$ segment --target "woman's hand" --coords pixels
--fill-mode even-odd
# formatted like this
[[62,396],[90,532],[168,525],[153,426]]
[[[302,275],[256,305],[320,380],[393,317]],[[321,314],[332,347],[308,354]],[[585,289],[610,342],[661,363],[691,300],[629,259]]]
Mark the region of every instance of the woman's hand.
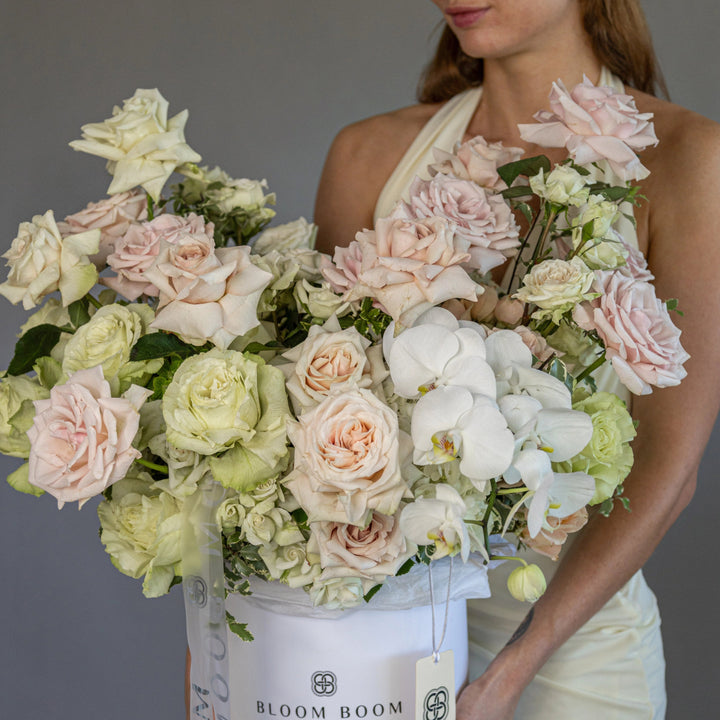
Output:
[[461,693],[457,703],[456,712],[456,720],[513,720],[516,707],[518,703],[520,694],[498,687],[499,683],[486,673],[466,687]]

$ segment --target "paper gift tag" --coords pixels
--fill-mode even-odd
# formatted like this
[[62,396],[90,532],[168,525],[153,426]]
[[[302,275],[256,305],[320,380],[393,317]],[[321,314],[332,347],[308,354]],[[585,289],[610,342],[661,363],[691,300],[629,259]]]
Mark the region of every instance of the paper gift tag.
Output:
[[437,663],[432,656],[420,659],[416,664],[416,703],[415,720],[455,720],[455,689],[454,660],[452,650],[440,653]]

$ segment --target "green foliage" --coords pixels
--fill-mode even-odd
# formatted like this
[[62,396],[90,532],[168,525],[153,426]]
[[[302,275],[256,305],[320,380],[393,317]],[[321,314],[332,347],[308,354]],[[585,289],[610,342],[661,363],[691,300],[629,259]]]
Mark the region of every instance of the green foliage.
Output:
[[671,298],[667,300],[666,299],[665,303],[667,310],[672,312],[672,311],[676,312],[679,316],[684,316],[684,313],[678,309],[679,302],[677,298]]
[[249,642],[254,640],[254,636],[247,628],[247,623],[239,623],[226,609],[226,620],[229,629],[243,641]]
[[340,324],[343,329],[352,326],[362,335],[373,341],[382,335],[392,321],[391,317],[377,308],[373,307],[373,298],[363,298],[359,312],[356,316],[346,316],[340,319]]
[[552,361],[546,371],[552,376],[564,383],[571,393],[574,389],[576,382],[574,377],[572,376],[564,362],[560,359],[556,357]]
[[548,173],[551,169],[551,164],[548,158],[542,155],[521,159],[517,161],[509,163],[498,168],[498,173],[504,182],[510,187],[515,180],[521,175],[529,177],[536,175],[542,170]]
[[68,312],[72,326],[76,329],[88,322],[90,319],[89,307],[90,303],[86,295],[78,300],[72,303],[68,307]]
[[14,355],[7,370],[8,375],[20,375],[31,371],[39,358],[49,355],[61,336],[63,329],[51,324],[41,324],[28,330],[16,343]]
[[137,361],[176,356],[186,358],[212,348],[210,343],[200,347],[186,343],[174,334],[162,332],[156,332],[140,337],[131,350],[130,360]]

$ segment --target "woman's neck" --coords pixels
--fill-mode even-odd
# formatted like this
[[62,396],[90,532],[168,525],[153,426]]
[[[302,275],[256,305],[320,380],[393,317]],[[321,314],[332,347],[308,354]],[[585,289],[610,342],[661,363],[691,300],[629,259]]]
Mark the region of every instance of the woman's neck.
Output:
[[520,139],[516,124],[533,122],[532,116],[540,110],[548,108],[548,96],[553,82],[560,78],[569,89],[582,80],[584,74],[593,82],[598,83],[602,66],[586,43],[580,41],[575,48],[545,49],[535,53],[529,52],[499,59],[486,59],[484,63],[483,91],[481,101],[472,118],[467,130],[467,137],[482,135],[489,141],[501,141],[505,144],[523,147],[529,151],[535,150]]

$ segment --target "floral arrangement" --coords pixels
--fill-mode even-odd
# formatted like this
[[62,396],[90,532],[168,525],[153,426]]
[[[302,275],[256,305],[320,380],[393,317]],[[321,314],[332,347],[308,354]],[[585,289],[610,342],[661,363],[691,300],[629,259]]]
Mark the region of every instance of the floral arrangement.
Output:
[[[112,179],[108,197],[58,223],[51,211],[23,223],[5,258],[10,272],[0,294],[34,312],[21,328],[14,357],[0,383],[0,452],[27,460],[7,480],[17,490],[81,505],[98,494],[102,542],[118,570],[142,581],[149,597],[165,594],[182,576],[183,504],[209,482],[224,489],[215,517],[222,530],[226,584],[229,591],[248,592],[252,575],[307,590],[314,603],[343,609],[367,601],[386,579],[447,555],[496,557],[492,536],[503,533],[551,558],[586,521],[588,506],[611,512],[632,465],[633,421],[619,396],[597,391],[593,375],[606,360],[632,393],[680,383],[686,356],[668,313],[675,305],[657,300],[643,256],[624,238],[620,225],[639,196],[631,181],[647,175],[634,152],[656,142],[649,116],[638,113],[631,98],[585,82],[569,93],[560,83],[552,87],[551,110],[520,129],[524,138],[548,147],[567,146],[569,159],[553,168],[545,156],[521,160],[522,150],[475,138],[449,153],[439,151],[426,179],[418,178],[392,213],[330,257],[313,250],[316,227],[302,219],[263,231],[274,215],[264,182],[233,179],[219,168],[208,169],[184,139],[187,111],[168,119],[168,104],[157,90],[139,90],[104,122],[84,126],[73,148],[106,158]],[[545,590],[539,568],[524,564],[510,575],[510,592],[531,601]],[[174,171],[184,176],[165,198],[162,191]],[[502,281],[491,271],[506,267]]]

